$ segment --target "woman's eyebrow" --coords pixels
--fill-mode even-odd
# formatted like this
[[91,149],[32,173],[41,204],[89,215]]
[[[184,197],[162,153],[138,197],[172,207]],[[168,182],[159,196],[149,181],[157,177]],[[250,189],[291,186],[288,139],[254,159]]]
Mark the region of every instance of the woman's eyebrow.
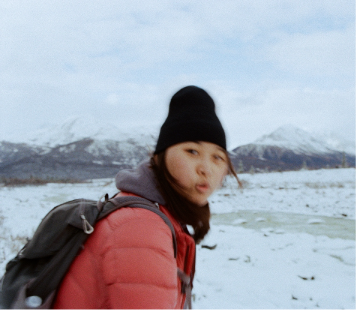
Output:
[[225,150],[221,147],[218,146],[215,148],[219,151],[223,152],[225,155]]
[[[219,151],[223,152],[225,154],[226,152],[227,151],[223,148],[219,146],[216,146],[216,150]],[[202,145],[202,142],[205,142],[203,141],[187,141],[187,143],[194,143],[200,145]]]

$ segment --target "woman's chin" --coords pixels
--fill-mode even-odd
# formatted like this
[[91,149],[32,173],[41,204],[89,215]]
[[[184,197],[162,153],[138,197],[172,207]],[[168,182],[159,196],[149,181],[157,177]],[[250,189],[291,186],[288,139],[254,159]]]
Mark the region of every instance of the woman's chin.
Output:
[[194,199],[190,200],[191,201],[195,204],[199,206],[200,207],[204,207],[208,202],[206,198],[201,199],[197,198],[192,198]]

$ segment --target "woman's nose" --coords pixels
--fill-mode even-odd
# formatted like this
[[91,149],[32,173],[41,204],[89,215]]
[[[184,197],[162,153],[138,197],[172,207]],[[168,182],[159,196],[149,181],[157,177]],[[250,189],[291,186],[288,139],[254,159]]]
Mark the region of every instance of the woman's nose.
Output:
[[199,162],[198,169],[198,173],[203,175],[207,176],[211,174],[211,170],[210,163],[209,164],[208,160],[202,160]]

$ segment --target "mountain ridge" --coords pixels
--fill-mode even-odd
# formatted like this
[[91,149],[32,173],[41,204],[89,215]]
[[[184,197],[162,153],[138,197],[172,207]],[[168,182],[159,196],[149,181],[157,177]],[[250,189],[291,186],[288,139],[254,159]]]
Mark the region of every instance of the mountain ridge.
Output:
[[121,128],[113,123],[107,122],[99,122],[93,117],[70,117],[62,124],[56,124],[45,127],[29,132],[25,133],[18,137],[11,137],[5,141],[7,142],[18,143],[24,143],[38,146],[53,147],[60,145],[64,145],[84,139],[91,139],[99,141],[111,140],[114,141],[128,141],[131,139],[140,143],[143,144],[148,140],[151,145],[155,139],[156,133],[153,129],[142,126],[138,126],[125,128]]
[[[95,123],[94,119],[70,118],[67,122],[59,126],[52,126],[50,130],[43,129],[23,136],[23,140],[29,142],[4,141],[0,142],[0,177],[28,178],[32,176],[43,178],[70,178],[83,179],[113,177],[120,169],[133,168],[153,152],[158,134],[154,130],[141,127],[122,130],[113,124],[107,123],[103,124]],[[355,155],[348,153],[334,145],[327,142],[325,137],[319,137],[294,126],[289,125],[280,127],[271,133],[258,138],[255,142],[237,147],[229,152],[233,163],[237,171],[242,172],[250,171],[252,168],[258,171],[271,171],[296,170],[307,167],[313,169],[342,166],[344,163],[350,166],[355,166]],[[338,145],[344,145],[341,141]]]
[[342,142],[331,144],[328,140],[328,135],[321,136],[313,134],[291,125],[280,127],[271,133],[258,138],[255,142],[237,147],[230,152],[234,155],[233,160],[234,165],[241,171],[246,171],[257,168],[262,171],[289,170],[296,170],[304,168],[314,169],[339,167],[346,166],[355,166],[355,147],[350,143]]

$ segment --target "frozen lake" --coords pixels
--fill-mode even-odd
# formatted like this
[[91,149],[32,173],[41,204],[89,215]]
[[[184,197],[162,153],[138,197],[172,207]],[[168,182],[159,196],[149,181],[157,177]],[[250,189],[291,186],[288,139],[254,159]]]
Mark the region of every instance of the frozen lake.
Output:
[[266,234],[273,232],[281,234],[286,232],[291,233],[306,233],[317,236],[320,235],[324,235],[331,238],[337,238],[355,240],[355,220],[342,218],[336,218],[324,216],[320,216],[312,217],[308,215],[300,214],[294,214],[282,212],[253,211],[245,210],[243,211],[233,212],[229,213],[215,214],[212,217],[212,223],[215,225],[226,225],[239,226],[264,232]]

